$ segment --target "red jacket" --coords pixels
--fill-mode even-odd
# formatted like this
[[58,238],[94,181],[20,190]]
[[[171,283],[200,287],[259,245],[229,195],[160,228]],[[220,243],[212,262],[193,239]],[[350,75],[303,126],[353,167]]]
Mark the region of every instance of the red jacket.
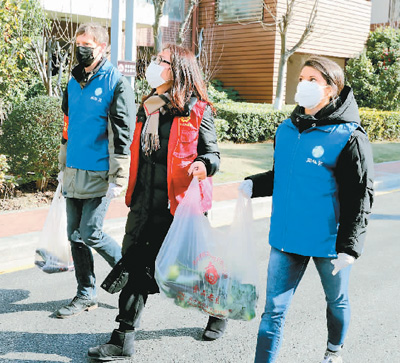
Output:
[[[197,149],[200,126],[207,103],[202,101],[198,101],[192,109],[189,117],[175,117],[172,124],[170,134],[168,145],[167,174],[168,196],[170,203],[170,211],[173,216],[179,203],[183,198],[193,176],[188,176],[188,170],[190,166],[197,157]],[[133,192],[136,184],[139,163],[140,147],[140,139],[143,123],[137,122],[131,147],[131,159],[130,172],[127,191],[125,201],[127,206],[130,207]],[[211,177],[209,177],[200,183],[203,211],[207,211],[211,208],[212,198],[212,194],[205,191],[212,188],[202,188],[202,183],[211,183]]]

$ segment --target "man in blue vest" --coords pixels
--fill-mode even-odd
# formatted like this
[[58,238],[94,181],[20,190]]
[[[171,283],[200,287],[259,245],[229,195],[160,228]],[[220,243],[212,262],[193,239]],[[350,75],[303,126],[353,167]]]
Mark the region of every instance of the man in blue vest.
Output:
[[135,110],[134,93],[128,81],[104,56],[108,45],[108,31],[98,24],[81,24],[76,33],[76,58],[78,63],[72,71],[72,76],[63,95],[62,109],[64,113],[64,128],[59,158],[61,171],[58,179],[63,183],[63,193],[66,198],[67,212],[67,232],[71,247],[78,287],[76,295],[69,304],[59,309],[56,313],[57,318],[67,318],[97,307],[97,303],[93,257],[91,248],[95,249],[112,267],[121,259],[121,249],[118,243],[102,231],[104,219],[111,199],[120,195],[127,183],[129,168],[129,150],[135,125]]

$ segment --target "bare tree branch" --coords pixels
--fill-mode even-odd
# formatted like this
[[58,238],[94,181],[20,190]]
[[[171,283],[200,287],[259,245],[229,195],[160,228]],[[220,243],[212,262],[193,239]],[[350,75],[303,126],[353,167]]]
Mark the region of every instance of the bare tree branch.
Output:
[[[44,26],[41,38],[32,41],[30,47],[31,54],[30,58],[42,81],[48,95],[58,97],[62,95],[62,87],[61,85],[63,76],[69,77],[72,67],[73,47],[74,39],[72,23],[72,17],[65,20],[65,25],[62,25],[60,19],[54,19]],[[57,77],[53,76],[56,69],[58,73]],[[61,40],[64,45],[60,44]],[[67,63],[69,67],[66,68]],[[67,68],[67,74],[65,71]]]
[[316,0],[310,13],[309,20],[299,40],[298,41],[291,49],[286,51],[289,57],[305,42],[305,41],[312,32],[314,30],[315,22],[317,15],[318,0]]
[[193,13],[195,9],[199,4],[200,0],[190,0],[190,1],[186,14],[184,21],[181,23],[178,34],[177,41],[178,44],[181,45],[183,44],[185,39],[185,35],[189,27],[190,26],[188,26],[192,17]]
[[[201,29],[198,39],[198,53],[196,56],[198,59],[199,65],[204,79],[207,84],[214,78],[220,68],[219,64],[223,53],[223,45],[219,44],[215,38],[216,31],[216,27],[215,23],[211,22],[206,22],[213,25],[210,25],[206,28]],[[206,11],[205,16],[207,20],[209,17],[209,15]]]
[[161,32],[160,21],[163,15],[164,5],[165,7],[166,0],[153,0],[154,8],[155,20],[153,26],[153,32],[154,44],[155,52],[157,53],[162,50],[161,49],[162,41],[161,36]]
[[[307,0],[286,0],[286,7],[285,12],[281,15],[278,14],[277,4],[275,0],[275,10],[271,9],[270,5],[264,4],[264,8],[272,18],[275,21],[267,26],[272,27],[274,24],[279,33],[281,41],[281,47],[278,71],[277,89],[276,90],[274,106],[275,109],[282,109],[284,90],[284,83],[286,75],[287,63],[290,56],[295,53],[296,50],[301,47],[312,32],[313,32],[317,15],[319,0],[314,0],[314,1],[308,20],[300,37],[294,45],[289,50],[287,47],[287,33],[290,26],[293,21],[296,6],[302,3],[307,3]],[[267,24],[262,22],[263,29],[268,30],[266,28]]]

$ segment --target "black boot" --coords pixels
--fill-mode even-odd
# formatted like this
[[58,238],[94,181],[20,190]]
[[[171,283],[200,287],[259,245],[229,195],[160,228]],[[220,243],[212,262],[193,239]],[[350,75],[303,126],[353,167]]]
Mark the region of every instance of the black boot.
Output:
[[100,361],[104,362],[108,361],[121,360],[125,359],[134,355],[134,342],[135,332],[133,331],[122,332],[116,329],[112,333],[110,340],[108,343],[91,348],[89,348],[88,353],[88,357],[96,361]]
[[217,339],[223,336],[225,330],[227,325],[227,319],[221,319],[214,317],[210,315],[209,318],[207,325],[203,333],[202,339],[206,341],[212,341]]

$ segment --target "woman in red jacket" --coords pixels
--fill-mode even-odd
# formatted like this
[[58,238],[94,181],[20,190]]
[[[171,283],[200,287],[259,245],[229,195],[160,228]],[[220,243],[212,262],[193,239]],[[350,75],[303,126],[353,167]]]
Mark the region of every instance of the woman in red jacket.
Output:
[[[201,73],[193,53],[187,49],[176,45],[169,45],[153,59],[146,71],[146,78],[153,90],[144,100],[137,114],[137,123],[131,150],[131,163],[129,184],[125,203],[130,207],[122,249],[129,275],[128,282],[122,290],[119,299],[119,313],[116,319],[120,326],[113,331],[110,341],[106,344],[89,349],[89,357],[104,361],[134,356],[134,336],[148,295],[159,292],[154,276],[155,259],[172,222],[175,211],[190,183],[191,179],[195,177],[204,182],[218,171],[219,163],[219,154],[213,116],[213,111]],[[203,334],[203,340],[214,340],[223,335],[227,321],[211,317]],[[211,199],[205,199],[201,202],[206,212],[211,206]]]

